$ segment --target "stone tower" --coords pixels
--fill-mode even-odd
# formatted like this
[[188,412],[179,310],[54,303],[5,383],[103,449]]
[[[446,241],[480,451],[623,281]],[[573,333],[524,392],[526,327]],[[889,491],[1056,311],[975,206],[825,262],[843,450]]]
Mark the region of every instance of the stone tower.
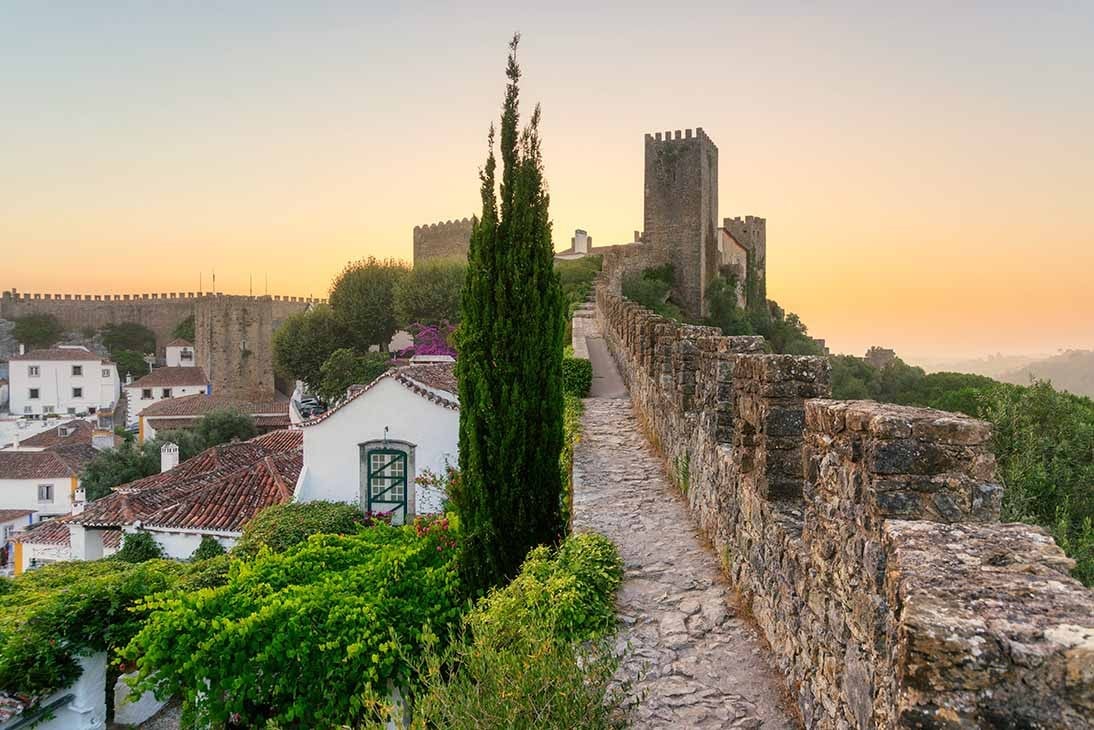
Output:
[[753,277],[748,282],[750,290],[754,293],[755,301],[748,302],[749,307],[758,308],[766,304],[766,219],[754,216],[724,218],[723,227],[743,246],[749,251],[749,269],[745,277]]
[[718,149],[701,128],[690,130],[645,135],[644,241],[653,247],[662,249],[674,268],[676,297],[688,315],[700,318],[706,311],[705,295],[707,285],[717,274],[719,263],[717,223],[718,191]]
[[434,259],[467,259],[470,239],[474,222],[474,217],[466,218],[413,227],[413,263]]
[[272,347],[274,324],[272,298],[266,297],[212,295],[198,299],[195,306],[195,353],[197,364],[203,368],[210,383],[213,394],[251,401],[271,401],[275,395]]

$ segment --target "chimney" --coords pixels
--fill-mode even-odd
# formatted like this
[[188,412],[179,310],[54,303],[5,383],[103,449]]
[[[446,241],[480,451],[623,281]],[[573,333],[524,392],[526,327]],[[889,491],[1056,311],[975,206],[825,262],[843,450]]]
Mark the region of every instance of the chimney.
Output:
[[19,346],[19,354],[22,355],[26,354],[26,347],[24,343],[20,343]]
[[161,448],[161,473],[166,472],[178,465],[179,461],[179,447],[173,443],[165,443]]
[[92,444],[93,448],[100,451],[114,448],[115,443],[114,432],[104,429],[95,429],[92,435]]

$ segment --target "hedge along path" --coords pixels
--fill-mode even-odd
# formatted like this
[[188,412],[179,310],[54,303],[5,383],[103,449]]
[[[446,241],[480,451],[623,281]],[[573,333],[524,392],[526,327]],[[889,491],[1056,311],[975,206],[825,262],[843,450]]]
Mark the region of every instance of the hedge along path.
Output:
[[625,564],[625,577],[617,599],[621,625],[616,648],[625,652],[619,678],[634,681],[635,728],[800,728],[766,644],[738,613],[713,551],[699,536],[681,496],[670,483],[660,459],[641,432],[625,387],[601,338],[588,335],[587,344],[594,367],[594,396],[585,400],[582,437],[576,447],[574,461],[574,529],[598,531],[615,541]]

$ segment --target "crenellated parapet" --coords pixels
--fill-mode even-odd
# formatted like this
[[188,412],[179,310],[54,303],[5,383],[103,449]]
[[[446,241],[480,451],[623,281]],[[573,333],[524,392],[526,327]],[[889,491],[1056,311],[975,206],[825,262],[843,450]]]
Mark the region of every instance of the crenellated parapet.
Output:
[[621,297],[607,270],[598,279],[595,316],[628,385],[639,421],[720,557],[727,576],[770,644],[808,728],[989,727],[1085,728],[1094,710],[1094,594],[1067,574],[1073,563],[1040,527],[998,523],[1002,497],[987,423],[950,412],[861,401],[831,401],[827,358],[766,354],[762,337],[724,337],[708,328],[680,325]]
[[475,218],[469,217],[430,224],[415,226],[413,230],[413,261],[417,263],[426,260],[451,258],[466,259]]

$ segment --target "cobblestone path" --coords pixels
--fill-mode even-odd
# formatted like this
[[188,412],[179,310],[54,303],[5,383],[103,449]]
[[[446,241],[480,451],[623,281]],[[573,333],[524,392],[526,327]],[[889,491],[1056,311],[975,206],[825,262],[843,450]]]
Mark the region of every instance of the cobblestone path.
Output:
[[[618,645],[629,647],[621,672],[636,682],[636,728],[795,728],[800,726],[788,707],[781,677],[774,668],[769,651],[750,624],[738,616],[713,551],[701,539],[680,496],[669,483],[661,463],[640,431],[629,398],[596,397],[585,400],[584,431],[575,453],[574,476],[575,527],[603,533],[616,543],[625,563],[625,578],[617,602],[622,625]],[[602,344],[589,337],[590,352]]]

